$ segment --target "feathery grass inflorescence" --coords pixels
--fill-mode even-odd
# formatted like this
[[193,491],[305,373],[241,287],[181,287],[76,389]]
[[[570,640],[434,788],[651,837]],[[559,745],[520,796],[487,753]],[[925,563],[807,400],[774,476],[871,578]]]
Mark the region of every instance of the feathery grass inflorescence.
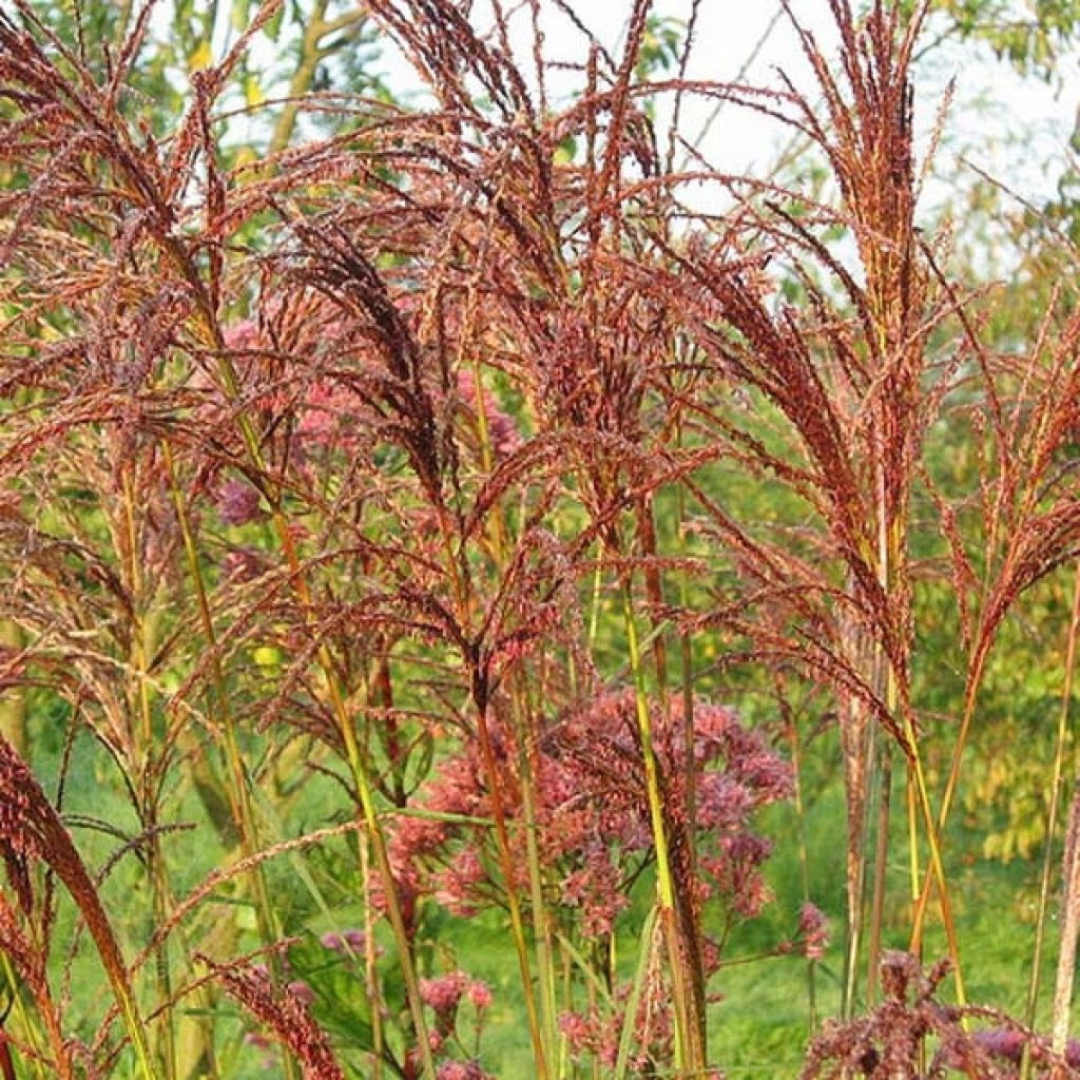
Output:
[[216,979],[222,983],[230,995],[262,1024],[270,1028],[276,1037],[283,1041],[302,1066],[305,1080],[344,1080],[345,1075],[334,1056],[325,1033],[313,1022],[300,994],[295,991],[276,989],[267,970],[255,966],[223,965],[207,961]]
[[[149,1080],[155,1075],[126,963],[94,884],[62,822],[27,766],[6,740],[0,737],[0,845],[11,885],[23,913],[30,917],[35,906],[30,879],[31,867],[40,861],[58,877],[71,895],[94,942],[140,1063],[141,1074]],[[19,930],[13,909],[3,900],[3,920],[10,943],[4,947],[44,1008],[61,1074],[73,1074],[57,1027],[55,1009],[51,1007],[42,956]]]
[[[869,1016],[846,1022],[829,1022],[811,1044],[802,1078],[809,1079],[855,1075],[870,1077],[903,1076],[917,1078],[964,1074],[986,1080],[1016,1076],[1022,1053],[1029,1052],[1036,1063],[1034,1076],[1069,1078],[1076,1075],[1079,1056],[1072,1047],[1067,1054],[1055,1052],[1039,1036],[992,1010],[944,1004],[937,999],[938,987],[947,974],[947,963],[942,961],[925,971],[913,955],[890,951],[883,955],[881,977],[883,1001]],[[984,1025],[973,1031],[971,1021]]]

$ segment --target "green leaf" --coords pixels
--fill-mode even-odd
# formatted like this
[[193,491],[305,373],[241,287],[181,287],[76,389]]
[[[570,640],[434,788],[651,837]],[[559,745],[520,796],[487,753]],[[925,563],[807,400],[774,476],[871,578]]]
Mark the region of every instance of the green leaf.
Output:
[[251,0],[233,0],[230,17],[231,24],[234,30],[238,32],[242,32],[248,27],[250,20],[250,14]]

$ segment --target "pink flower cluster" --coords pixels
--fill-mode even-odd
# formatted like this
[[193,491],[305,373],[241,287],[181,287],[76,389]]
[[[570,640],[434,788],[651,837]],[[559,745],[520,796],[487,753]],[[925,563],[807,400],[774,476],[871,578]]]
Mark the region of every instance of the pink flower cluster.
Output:
[[[383,374],[367,369],[369,345],[361,334],[350,336],[337,311],[312,313],[305,327],[275,327],[273,332],[248,318],[227,329],[224,341],[238,369],[244,371],[246,385],[266,385],[258,405],[279,420],[288,413],[293,422],[281,426],[292,433],[292,451],[299,460],[317,450],[338,450],[355,455],[364,432],[379,418],[363,388],[384,384]],[[496,458],[504,457],[518,448],[522,440],[515,421],[500,407],[493,393],[486,387],[477,388],[475,373],[469,368],[458,369],[451,395],[431,386],[432,397],[452,413],[459,437],[465,445],[476,445],[483,427]],[[327,365],[325,343],[331,341],[344,358]],[[292,368],[287,374],[274,370],[273,363],[291,362]],[[285,315],[275,307],[268,321],[280,321]],[[266,371],[258,370],[260,363],[268,366]]]
[[[629,902],[632,885],[654,853],[634,695],[604,693],[553,722],[539,740],[534,764],[541,857],[561,878],[557,903],[578,913],[581,932],[589,938],[607,935]],[[743,727],[730,709],[698,702],[693,713],[693,744],[688,754],[680,708],[674,704],[667,714],[657,705],[652,706],[652,721],[666,799],[665,812],[670,830],[694,831],[700,878],[694,885],[703,901],[713,897],[738,917],[754,916],[769,897],[760,870],[770,851],[769,843],[750,829],[756,809],[791,795],[792,771],[759,734]],[[402,892],[412,900],[427,895],[457,914],[468,915],[497,901],[504,884],[494,869],[498,864],[488,829],[453,824],[447,817],[492,817],[491,794],[476,744],[468,743],[459,754],[444,759],[427,785],[419,805],[441,817],[400,815],[391,835],[391,860]],[[498,727],[494,729],[504,813],[512,820],[520,814],[520,784],[516,758]],[[687,821],[688,763],[692,769],[695,795],[694,822]],[[518,886],[527,886],[524,840],[520,858],[513,860],[521,875]]]
[[329,932],[323,935],[320,941],[324,947],[334,952],[347,955],[362,956],[365,952],[367,937],[363,930],[354,928],[340,932]]
[[[670,991],[657,965],[653,965],[647,975],[633,1020],[634,1026],[633,1051],[629,1060],[635,1076],[656,1076],[659,1063],[671,1061],[674,1034],[670,1003]],[[607,1069],[615,1064],[632,994],[631,982],[625,981],[615,985],[613,994],[618,1007],[610,1011],[601,1011],[594,1008],[585,1013],[567,1012],[559,1016],[559,1029],[566,1039],[569,1053],[575,1060],[590,1056]]]
[[483,410],[483,423],[487,430],[487,438],[496,458],[504,457],[514,452],[521,445],[521,436],[513,419],[499,407],[493,395],[484,387],[478,397],[475,375],[471,369],[460,369],[457,376],[457,394],[467,419],[476,430],[476,437],[480,434],[480,411]]
[[[448,1057],[449,1053],[462,1051],[465,1042],[458,1030],[459,1008],[463,999],[468,1000],[475,1008],[475,1041],[479,1044],[479,1034],[485,1010],[490,1006],[492,999],[490,988],[484,982],[472,979],[462,971],[456,970],[444,975],[420,979],[419,988],[421,1000],[435,1013],[434,1024],[428,1031],[428,1046],[434,1056],[447,1059],[437,1063],[436,1072],[437,1080],[492,1080],[476,1060],[464,1060]],[[413,1047],[406,1056],[407,1076],[418,1075],[419,1056]]]
[[[600,941],[612,933],[655,854],[635,696],[630,692],[599,694],[549,722],[529,748],[540,861],[556,883],[550,901],[581,937]],[[695,701],[689,740],[680,705],[651,703],[649,713],[664,802],[665,826],[676,852],[694,844],[696,876],[685,857],[679,862],[680,886],[691,892],[699,909],[706,903],[720,907],[721,917],[703,915],[702,928],[756,915],[769,897],[762,872],[771,845],[754,831],[753,818],[759,808],[792,795],[793,771],[759,733],[743,727],[733,710]],[[463,917],[506,902],[502,866],[490,826],[466,824],[467,819],[493,819],[492,786],[476,741],[466,738],[459,751],[441,760],[414,804],[424,815],[398,814],[390,828],[389,851],[401,898],[410,913],[421,901],[434,902]],[[502,807],[514,849],[511,864],[519,897],[530,895],[524,831],[516,827],[523,813],[521,758],[506,728],[493,716],[489,727]],[[633,1068],[641,1075],[670,1058],[673,1035],[669,988],[660,965],[648,978],[635,1021]],[[564,1013],[559,1024],[572,1055],[613,1064],[623,1025],[623,1006],[611,1010]],[[461,999],[476,988],[461,972],[422,981],[421,996],[435,1014],[435,1049],[445,1054]],[[827,942],[824,917],[809,904],[801,913],[797,946],[810,956],[820,956]],[[705,973],[715,972],[721,962],[721,946],[703,933],[700,948]],[[628,1002],[629,984],[612,987],[616,1001]]]
[[439,1023],[449,1020],[451,1025],[458,1006],[464,996],[478,1010],[482,1010],[490,1006],[492,999],[490,987],[482,981],[470,979],[463,971],[458,970],[445,975],[421,979],[419,988],[421,1000],[433,1010]]
[[489,1074],[485,1073],[477,1061],[463,1061],[455,1060],[442,1063],[436,1069],[436,1080],[489,1080]]
[[262,515],[259,492],[248,483],[234,478],[225,481],[217,491],[216,504],[218,514],[224,524],[232,526],[240,526],[259,519]]
[[435,1011],[437,1018],[452,1018],[468,985],[468,978],[463,971],[455,971],[446,975],[420,980],[419,990],[422,1001]]

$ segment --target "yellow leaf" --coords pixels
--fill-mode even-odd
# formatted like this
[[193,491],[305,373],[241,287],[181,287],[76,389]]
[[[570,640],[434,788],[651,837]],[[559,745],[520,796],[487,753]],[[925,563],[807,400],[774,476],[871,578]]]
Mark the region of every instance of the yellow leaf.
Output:
[[208,38],[204,38],[188,59],[189,71],[203,70],[211,66],[212,60],[212,52],[210,42]]
[[275,647],[269,646],[263,646],[255,649],[253,653],[253,657],[256,663],[261,667],[275,667],[281,662],[280,650]]
[[244,93],[247,105],[253,108],[259,106],[265,100],[265,96],[262,91],[259,81],[255,76],[249,75],[244,80]]

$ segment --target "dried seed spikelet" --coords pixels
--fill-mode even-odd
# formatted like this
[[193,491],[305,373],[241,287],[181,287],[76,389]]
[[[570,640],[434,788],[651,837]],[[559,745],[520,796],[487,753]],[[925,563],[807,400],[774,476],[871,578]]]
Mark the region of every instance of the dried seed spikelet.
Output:
[[344,1074],[335,1059],[325,1032],[315,1023],[302,996],[288,989],[276,990],[268,974],[260,968],[250,965],[241,967],[218,965],[204,957],[203,961],[208,965],[229,994],[256,1019],[270,1028],[274,1034],[301,1063],[305,1080],[344,1080]]
[[[67,888],[78,907],[94,941],[118,1001],[125,1010],[133,1010],[133,1000],[127,970],[118,945],[92,879],[81,859],[68,832],[26,763],[6,740],[0,735],[0,840],[8,865],[20,867],[26,859],[40,859],[52,869]],[[17,877],[16,891],[24,906],[30,901],[28,879]]]

